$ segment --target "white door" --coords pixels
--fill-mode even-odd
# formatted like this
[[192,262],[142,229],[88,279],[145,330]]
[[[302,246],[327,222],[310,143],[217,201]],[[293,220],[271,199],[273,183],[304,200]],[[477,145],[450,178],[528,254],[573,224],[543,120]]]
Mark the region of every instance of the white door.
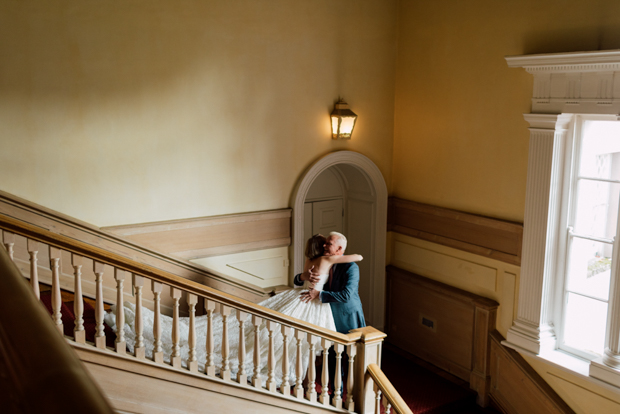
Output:
[[343,232],[343,199],[333,199],[333,200],[310,202],[305,203],[305,211],[304,240],[308,240],[312,235],[320,233],[326,236],[332,231]]
[[342,199],[336,199],[325,201],[313,202],[313,224],[312,228],[313,234],[321,233],[326,236],[332,231],[343,232],[343,204]]

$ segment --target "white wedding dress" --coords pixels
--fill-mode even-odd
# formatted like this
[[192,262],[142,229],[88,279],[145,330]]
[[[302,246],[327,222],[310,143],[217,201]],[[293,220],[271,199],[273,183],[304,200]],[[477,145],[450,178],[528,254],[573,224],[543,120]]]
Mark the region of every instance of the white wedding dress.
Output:
[[[269,298],[258,304],[284,314],[331,330],[336,331],[330,305],[322,303],[317,299],[307,303],[300,300],[301,288],[291,289]],[[234,310],[227,319],[229,350],[229,365],[232,377],[235,378],[239,369],[239,324]],[[196,354],[199,371],[204,371],[206,360],[206,345],[207,315],[195,317],[196,337]],[[250,314],[244,322],[245,347],[246,351],[244,362],[245,372],[250,380],[254,374],[253,354],[254,350],[254,329]],[[135,324],[135,304],[125,301],[124,306],[125,319],[124,332],[128,350],[133,353],[136,343]],[[222,364],[221,348],[223,327],[222,314],[213,313],[214,365],[218,374]],[[151,310],[143,307],[143,335],[147,358],[152,358],[154,347],[154,338],[153,334],[154,314]],[[260,364],[260,374],[264,386],[268,376],[268,332],[264,320],[259,328],[259,338],[261,351]],[[278,388],[282,382],[283,337],[279,323],[274,331],[275,378]],[[172,317],[161,316],[161,339],[165,362],[169,362],[172,351]],[[183,366],[187,366],[189,351],[188,341],[189,329],[189,317],[182,317],[179,322],[181,355]],[[297,343],[292,333],[288,338],[289,384],[294,386],[296,377],[296,365]],[[309,345],[306,338],[302,342],[302,378],[305,377],[309,361]],[[117,332],[116,319],[116,306],[112,306],[112,313],[106,313],[104,317],[107,325]],[[321,290],[329,275],[320,275],[320,282],[315,285],[315,290]],[[315,337],[313,341],[318,355],[322,350],[319,337]],[[308,289],[306,281],[304,288]]]

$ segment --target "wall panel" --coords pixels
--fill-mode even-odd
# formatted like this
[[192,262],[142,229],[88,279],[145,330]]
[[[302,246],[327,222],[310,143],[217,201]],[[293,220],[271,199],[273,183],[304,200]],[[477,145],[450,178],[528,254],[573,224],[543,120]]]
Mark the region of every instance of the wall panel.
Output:
[[396,198],[390,198],[388,229],[403,234],[499,260],[516,265],[520,264],[523,227],[521,224],[471,214]]

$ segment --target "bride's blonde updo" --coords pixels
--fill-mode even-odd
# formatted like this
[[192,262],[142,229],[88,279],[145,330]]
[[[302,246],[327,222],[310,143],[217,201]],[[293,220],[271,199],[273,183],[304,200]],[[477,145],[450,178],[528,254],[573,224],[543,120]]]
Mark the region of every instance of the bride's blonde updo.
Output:
[[324,252],[324,245],[326,241],[326,237],[320,234],[316,234],[310,238],[307,242],[305,252],[306,257],[312,260],[320,256],[323,256]]

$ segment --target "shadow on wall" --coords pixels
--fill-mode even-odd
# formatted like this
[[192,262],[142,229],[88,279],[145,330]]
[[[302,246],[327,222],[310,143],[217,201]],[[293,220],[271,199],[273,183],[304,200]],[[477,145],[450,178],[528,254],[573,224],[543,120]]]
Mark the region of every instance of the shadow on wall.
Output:
[[[277,2],[267,3],[247,0],[232,2],[214,2],[192,1],[181,4],[162,2],[114,2],[105,6],[74,4],[63,8],[55,4],[37,4],[36,9],[24,4],[3,11],[3,29],[13,35],[3,35],[3,53],[13,58],[10,77],[17,82],[7,83],[5,91],[23,93],[26,79],[33,79],[33,92],[72,96],[77,88],[87,95],[93,93],[100,97],[105,94],[118,95],[139,94],[144,84],[154,89],[163,82],[178,82],[184,73],[196,66],[210,86],[219,86],[235,99],[251,95],[246,88],[280,89],[287,92],[294,84],[292,77],[273,76],[272,85],[256,83],[262,75],[276,71],[283,75],[288,71],[311,65],[318,57],[330,54],[329,44],[334,42],[328,29],[337,23],[339,13],[330,8],[331,14],[318,7],[293,6],[279,7]],[[298,47],[302,37],[305,48]],[[316,65],[307,72],[319,69]]]
[[615,26],[609,25],[601,27],[588,27],[559,30],[546,30],[530,32],[524,35],[523,45],[524,54],[563,53],[587,51],[620,49],[620,26]]
[[[359,62],[358,34],[365,38],[360,23],[354,20],[345,4],[329,2],[314,2],[310,5],[299,2],[241,0],[233,2],[209,1],[164,2],[115,2],[99,5],[77,3],[61,7],[57,4],[0,6],[0,52],[10,59],[10,65],[3,75],[3,95],[27,95],[31,99],[53,98],[56,105],[63,99],[82,105],[85,112],[90,108],[122,104],[118,115],[134,116],[150,102],[161,100],[161,116],[184,115],[177,107],[190,105],[204,111],[205,116],[229,116],[247,110],[238,120],[254,126],[256,122],[270,122],[277,126],[286,107],[282,103],[304,97],[304,101],[313,101],[312,96],[324,96],[325,88],[337,89],[345,74],[355,75],[355,61]],[[333,28],[342,26],[351,34],[334,41]],[[296,104],[298,109],[304,105],[303,101]]]

